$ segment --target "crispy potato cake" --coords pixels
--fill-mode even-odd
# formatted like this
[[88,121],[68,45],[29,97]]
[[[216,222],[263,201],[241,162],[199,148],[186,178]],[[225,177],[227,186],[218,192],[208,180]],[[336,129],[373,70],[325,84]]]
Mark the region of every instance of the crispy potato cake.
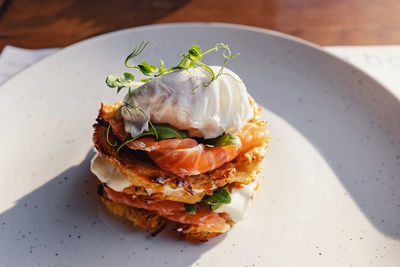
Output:
[[[117,149],[130,134],[125,132],[123,119],[115,115],[121,103],[111,105],[102,104],[94,129],[93,139],[95,147],[101,156],[114,166],[133,186],[124,189],[123,193],[130,195],[145,196],[151,201],[159,201],[168,200],[193,204],[201,201],[206,194],[211,195],[215,189],[226,185],[235,186],[252,182],[260,171],[260,164],[264,157],[269,142],[240,154],[233,160],[212,171],[196,175],[177,175],[160,168],[151,160],[145,151],[129,149],[129,144],[118,151]],[[119,203],[108,199],[103,189],[99,191],[102,200],[109,211],[132,222],[136,226],[155,234],[164,229],[167,223],[173,223],[183,239],[196,242],[204,242],[221,233],[215,232],[208,232],[195,225],[186,225],[168,220],[155,212],[129,206],[123,203]],[[254,110],[255,116],[251,121],[264,126],[266,121],[261,120],[260,115],[261,109],[250,97],[250,102]],[[235,224],[226,213],[219,213],[228,225]],[[99,182],[100,189],[106,186]]]
[[[179,233],[181,238],[193,242],[206,242],[211,238],[219,235],[222,233],[213,232],[209,232],[200,230],[194,225],[186,225],[170,221],[161,216],[158,215],[154,212],[143,209],[136,208],[128,206],[124,204],[115,202],[107,199],[105,195],[101,195],[101,200],[105,205],[108,211],[109,211],[115,215],[123,218],[130,221],[133,225],[142,229],[146,231],[150,231],[152,236],[156,235],[165,228],[167,224],[172,223],[175,227],[175,231]],[[226,216],[226,222],[232,226],[234,223],[230,218]]]
[[[113,105],[108,105],[102,104],[94,130],[93,140],[96,148],[100,155],[109,161],[126,179],[132,183],[131,187],[124,189],[124,193],[139,195],[151,195],[152,200],[169,200],[190,203],[194,203],[198,202],[207,194],[212,194],[212,191],[219,187],[235,182],[244,184],[248,184],[253,181],[260,170],[260,163],[263,159],[268,145],[267,141],[263,146],[256,147],[244,153],[239,154],[235,159],[214,170],[202,174],[181,176],[171,173],[160,168],[149,158],[145,152],[124,147],[118,152],[117,148],[121,143],[129,134],[124,131],[123,122],[120,118],[112,119],[121,103],[117,103]],[[255,116],[252,120],[261,124],[266,123],[259,116],[261,111],[260,107],[251,99],[250,100],[254,110]],[[107,140],[107,129],[110,122],[112,131],[109,132],[109,138],[110,144]],[[119,145],[111,146],[110,143],[115,143]]]
[[[108,144],[106,137],[107,127],[98,122],[94,126],[95,131],[93,138],[95,146],[99,153],[117,168],[125,178],[131,182],[132,186],[124,190],[125,194],[150,195],[155,200],[167,200],[178,201],[188,203],[194,203],[198,202],[203,198],[205,194],[210,194],[217,188],[233,182],[239,182],[245,184],[252,182],[260,169],[259,165],[264,157],[267,144],[261,147],[256,147],[245,153],[240,154],[237,158],[212,171],[198,175],[184,176],[183,177],[166,171],[160,168],[152,162],[145,152],[131,149],[124,147],[118,153],[116,148]],[[119,140],[114,136],[110,136],[111,143]]]

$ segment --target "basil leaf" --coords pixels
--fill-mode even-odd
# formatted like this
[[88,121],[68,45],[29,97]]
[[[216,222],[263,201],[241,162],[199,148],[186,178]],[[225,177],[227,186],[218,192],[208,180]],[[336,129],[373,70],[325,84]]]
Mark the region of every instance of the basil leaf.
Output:
[[223,204],[210,204],[211,211],[212,209],[213,211],[221,207]]
[[[231,199],[230,192],[225,188],[221,188],[216,190],[215,190],[211,196],[207,195],[203,197],[202,202],[208,205],[210,205],[211,210],[215,210],[219,208],[224,204],[228,204],[231,203]],[[191,204],[186,203],[184,204],[187,215],[188,214],[196,214],[197,210],[197,204]]]
[[197,204],[190,204],[186,203],[184,204],[185,208],[187,214],[196,214],[197,212]]
[[159,140],[174,139],[172,138],[181,139],[187,138],[189,137],[189,133],[188,132],[184,130],[180,130],[168,124],[154,124],[153,127],[149,127],[149,130],[144,132],[139,136],[150,135],[156,136],[156,132]]
[[216,143],[215,141],[215,146],[223,147],[224,146],[231,145],[235,145],[239,146],[241,145],[241,141],[239,137],[231,133],[225,134],[224,132],[224,134],[217,138]]
[[188,132],[183,130],[180,130],[168,124],[155,124],[154,127],[158,135],[159,140],[173,139],[174,138],[181,139],[188,138],[189,136]]
[[216,147],[221,147],[231,145],[241,146],[241,141],[239,137],[233,134],[229,133],[227,134],[225,133],[216,138],[210,139],[205,139],[204,142],[206,145]]
[[222,189],[218,189],[213,192],[213,195],[207,195],[203,197],[202,202],[204,202],[206,204],[210,205],[211,209],[214,210],[220,207],[224,204],[228,204],[231,203],[231,199],[230,192],[225,188],[220,188]]

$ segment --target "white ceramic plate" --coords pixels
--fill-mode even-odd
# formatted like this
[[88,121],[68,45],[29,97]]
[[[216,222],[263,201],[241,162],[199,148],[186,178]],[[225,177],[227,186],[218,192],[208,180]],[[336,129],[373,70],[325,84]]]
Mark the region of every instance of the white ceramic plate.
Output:
[[[0,266],[259,266],[400,266],[400,105],[397,99],[378,83],[352,66],[328,54],[311,44],[279,33],[249,27],[220,24],[171,24],[135,28],[99,36],[64,49],[27,69],[0,87],[0,138]],[[104,84],[105,77],[111,73],[118,74],[124,71],[123,60],[134,44],[143,40],[152,40],[158,43],[145,50],[143,56],[156,64],[161,57],[169,65],[176,64],[180,54],[194,44],[207,48],[218,42],[227,42],[233,51],[242,53],[227,66],[240,75],[252,95],[264,108],[264,116],[268,120],[272,139],[260,178],[262,183],[247,220],[238,224],[227,234],[200,245],[174,239],[167,231],[152,239],[144,232],[133,229],[130,224],[106,213],[97,197],[94,176],[89,173],[89,161],[93,154],[91,138],[93,124],[101,101],[110,102],[122,98]],[[210,65],[221,61],[208,56]]]

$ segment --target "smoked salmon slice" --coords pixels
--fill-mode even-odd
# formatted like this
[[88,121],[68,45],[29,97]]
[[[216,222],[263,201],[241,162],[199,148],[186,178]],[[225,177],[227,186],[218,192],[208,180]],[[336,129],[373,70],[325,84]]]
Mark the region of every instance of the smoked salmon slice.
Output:
[[232,145],[221,147],[208,147],[202,144],[198,144],[197,146],[191,148],[179,149],[159,149],[148,152],[148,154],[153,161],[161,168],[173,173],[180,175],[194,175],[213,170],[232,160],[237,156],[241,146]]
[[222,217],[217,213],[211,211],[207,206],[199,205],[196,214],[187,214],[183,203],[179,202],[164,200],[166,201],[147,201],[142,197],[126,194],[122,192],[117,192],[108,187],[104,187],[104,190],[110,200],[132,207],[144,209],[156,212],[157,214],[170,220],[178,223],[195,225],[203,231],[223,233],[229,230],[230,226],[223,217]]
[[241,141],[241,146],[231,145],[220,147],[209,147],[203,144],[199,144],[196,140],[191,138],[179,139],[172,139],[157,141],[152,137],[144,137],[126,144],[132,149],[147,151],[150,158],[154,161],[156,165],[163,169],[178,175],[195,175],[207,172],[215,169],[232,160],[237,157],[239,153],[246,152],[255,147],[263,145],[269,139],[266,129],[266,123],[262,120],[255,122],[249,122],[245,124],[241,131],[237,134]]
[[[203,144],[199,144],[194,138],[174,139],[170,139],[157,141],[152,137],[145,136],[126,144],[130,149],[146,151],[149,156],[157,166],[165,170],[178,175],[196,175],[213,170],[232,160],[237,157],[240,153],[244,153],[255,147],[261,146],[270,139],[266,129],[266,122],[259,117],[261,110],[259,107],[255,109],[255,117],[244,125],[241,130],[236,135],[241,139],[241,146],[230,145],[222,147],[209,147]],[[129,138],[129,133],[125,132],[124,121],[120,118],[115,119],[110,119],[121,104],[117,102],[114,106],[102,104],[100,115],[109,120],[112,128],[112,132],[121,140]],[[252,106],[254,106],[254,100],[250,99]]]

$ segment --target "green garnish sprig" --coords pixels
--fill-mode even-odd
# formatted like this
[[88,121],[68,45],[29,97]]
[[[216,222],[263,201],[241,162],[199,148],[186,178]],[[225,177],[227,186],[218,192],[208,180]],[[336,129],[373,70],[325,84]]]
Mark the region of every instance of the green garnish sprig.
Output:
[[209,147],[222,147],[230,145],[242,146],[240,145],[242,144],[240,139],[237,135],[230,133],[224,133],[219,136],[215,138],[209,139],[200,139],[199,141]]
[[106,84],[111,88],[113,88],[117,87],[117,94],[123,88],[129,88],[129,89],[137,87],[143,84],[142,82],[136,82],[134,81],[135,77],[133,74],[126,72],[121,76],[111,75],[108,76],[106,80]]
[[184,203],[185,210],[187,214],[193,214],[193,215],[197,213],[197,204],[194,204]]
[[[193,45],[186,54],[182,54],[183,59],[181,61],[177,66],[182,69],[187,69],[191,68],[200,67],[206,71],[202,71],[210,80],[203,83],[204,88],[208,86],[220,76],[224,74],[223,70],[228,61],[241,54],[237,53],[232,55],[231,51],[227,44],[217,43],[215,46],[203,52],[201,52],[200,46]],[[222,54],[225,59],[217,75],[212,69],[212,68],[201,61],[203,56],[213,51],[219,52],[217,51],[220,49],[224,50]],[[193,91],[197,88],[197,86]]]
[[[232,53],[228,45],[223,43],[218,43],[213,47],[202,52],[200,47],[194,44],[186,53],[182,54],[181,53],[182,59],[175,67],[165,68],[163,60],[160,60],[160,68],[145,61],[143,61],[139,64],[129,64],[129,61],[133,58],[141,54],[147,45],[153,42],[148,41],[146,42],[142,41],[139,45],[135,45],[132,52],[127,57],[124,62],[125,66],[128,68],[136,68],[143,74],[150,77],[149,78],[143,79],[139,82],[135,82],[135,76],[127,71],[122,76],[109,75],[106,80],[107,85],[112,88],[117,88],[117,93],[123,88],[128,88],[129,90],[137,87],[165,73],[180,69],[201,68],[201,70],[210,80],[203,82],[204,88],[208,86],[220,76],[225,74],[223,70],[228,61],[239,55],[239,53],[233,54]],[[203,62],[202,61],[203,56],[213,51],[217,52],[222,49],[222,55],[224,58],[221,68],[218,73],[215,73],[212,68]],[[192,90],[194,92],[195,90],[200,84]]]
[[150,120],[149,123],[151,128],[147,131],[144,131],[144,132],[132,138],[130,138],[122,143],[117,150],[118,151],[124,146],[133,141],[141,137],[146,136],[154,136],[156,141],[162,140],[173,139],[181,139],[188,138],[189,136],[188,132],[184,130],[179,130],[172,126],[167,124],[150,124]]
[[[204,196],[202,200],[200,201],[210,206],[211,210],[215,210],[221,207],[222,205],[231,203],[231,197],[230,193],[226,187],[224,187],[218,189],[214,191],[212,195],[208,195]],[[184,205],[187,214],[196,214],[197,210],[197,203],[193,204],[191,204],[185,203]]]

